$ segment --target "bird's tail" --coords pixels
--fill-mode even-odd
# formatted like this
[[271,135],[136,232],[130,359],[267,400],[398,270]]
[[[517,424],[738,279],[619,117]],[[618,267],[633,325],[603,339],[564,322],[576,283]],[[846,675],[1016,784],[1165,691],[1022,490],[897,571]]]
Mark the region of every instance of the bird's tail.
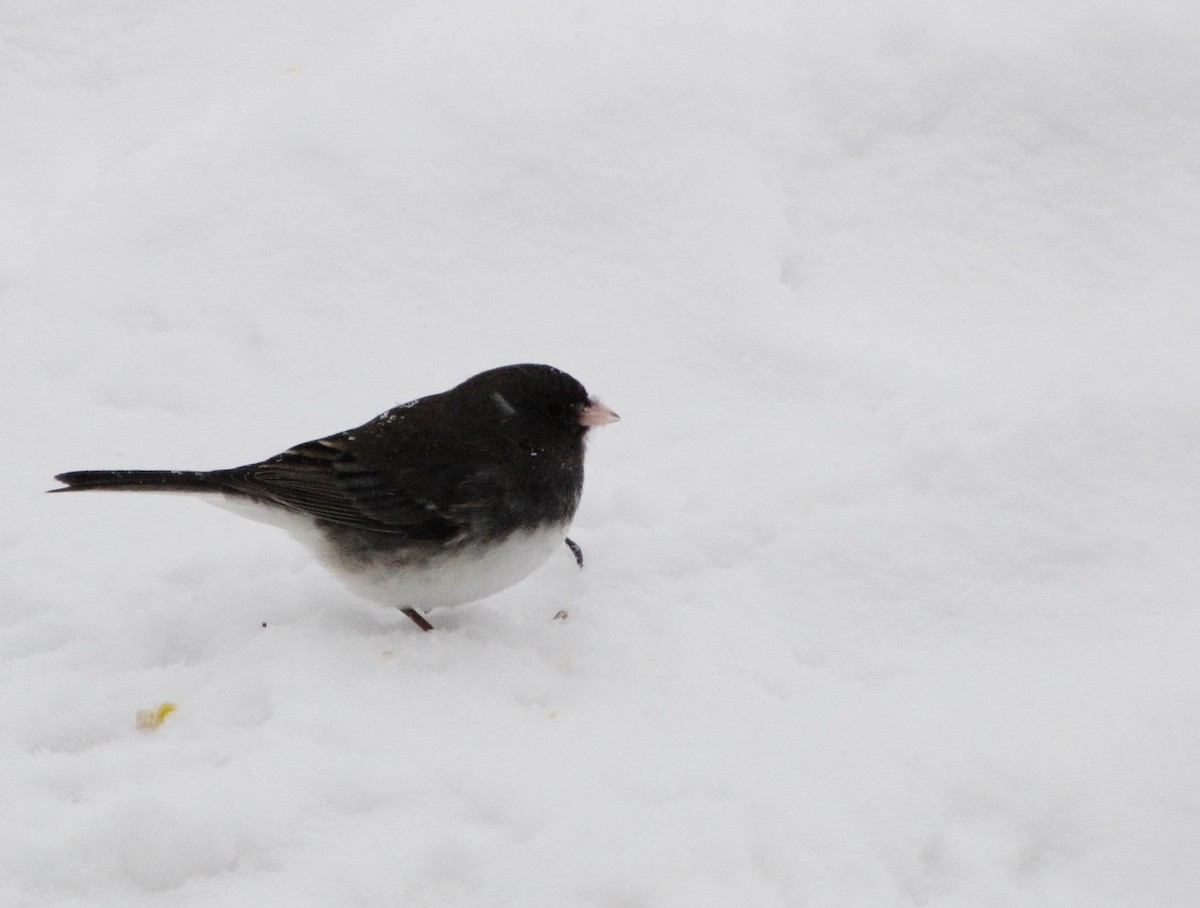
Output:
[[199,471],[123,470],[84,470],[59,474],[54,477],[65,486],[48,491],[55,492],[85,491],[90,490],[119,491],[196,492],[218,492],[224,489],[214,473]]

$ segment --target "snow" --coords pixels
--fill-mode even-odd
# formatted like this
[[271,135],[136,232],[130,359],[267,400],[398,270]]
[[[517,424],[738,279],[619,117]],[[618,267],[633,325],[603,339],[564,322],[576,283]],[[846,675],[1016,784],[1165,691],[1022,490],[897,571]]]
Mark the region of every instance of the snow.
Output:
[[[58,0],[1,9],[0,412],[8,441],[0,534],[0,904],[20,906],[847,906],[1192,905],[1200,886],[1200,615],[1200,305],[1200,13],[1189,3],[815,4],[242,2],[87,4]],[[529,580],[488,600],[439,613],[439,633],[422,634],[402,615],[353,596],[286,535],[201,503],[161,496],[43,496],[55,471],[86,468],[213,468],[268,456],[499,364],[544,361],[568,370],[623,417],[592,433],[583,505],[571,533],[587,554],[582,574],[565,547]],[[137,713],[176,703],[159,728],[137,729]]]

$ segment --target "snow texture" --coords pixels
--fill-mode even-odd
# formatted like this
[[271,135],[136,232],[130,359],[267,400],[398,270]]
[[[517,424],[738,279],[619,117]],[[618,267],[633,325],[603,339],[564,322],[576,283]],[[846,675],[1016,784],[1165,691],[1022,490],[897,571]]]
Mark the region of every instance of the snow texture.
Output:
[[[1200,891],[1200,166],[1200,9],[1193,3],[740,3],[119,1],[48,0],[0,7],[0,345],[0,420],[7,438],[0,531],[0,904],[7,906],[547,906],[1190,906]],[[440,613],[440,631],[424,635],[402,615],[355,597],[285,534],[188,499],[125,495],[44,496],[53,472],[85,468],[215,468],[262,458],[493,366],[543,360],[572,372],[624,418],[592,434],[583,506],[571,533],[588,556],[582,574],[565,548],[531,578],[492,599]],[[171,702],[160,727],[137,729],[137,713]]]

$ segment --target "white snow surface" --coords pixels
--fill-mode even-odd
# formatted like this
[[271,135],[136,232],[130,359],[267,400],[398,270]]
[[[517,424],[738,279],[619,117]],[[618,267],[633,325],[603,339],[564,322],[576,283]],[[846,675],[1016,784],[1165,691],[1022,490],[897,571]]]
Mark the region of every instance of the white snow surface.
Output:
[[[0,7],[0,417],[5,443],[0,532],[0,904],[7,906],[820,906],[1193,906],[1200,890],[1200,13],[1195,3],[843,3],[497,2],[48,0]],[[439,632],[424,635],[399,613],[355,597],[285,534],[183,497],[43,494],[55,472],[89,467],[214,468],[256,460],[505,362],[545,361],[571,372],[623,418],[592,433],[584,500],[572,532],[588,558],[580,573],[566,548],[523,583],[488,600],[439,613]],[[178,707],[158,729],[138,730],[134,715],[168,700]]]

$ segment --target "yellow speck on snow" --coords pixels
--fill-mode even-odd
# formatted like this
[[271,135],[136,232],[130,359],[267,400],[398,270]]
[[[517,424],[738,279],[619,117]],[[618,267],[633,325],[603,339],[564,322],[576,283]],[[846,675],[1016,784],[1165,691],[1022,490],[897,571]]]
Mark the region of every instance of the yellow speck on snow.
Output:
[[136,724],[139,729],[153,729],[159,727],[165,720],[166,716],[176,709],[176,704],[169,702],[165,702],[153,709],[139,710],[136,714]]

